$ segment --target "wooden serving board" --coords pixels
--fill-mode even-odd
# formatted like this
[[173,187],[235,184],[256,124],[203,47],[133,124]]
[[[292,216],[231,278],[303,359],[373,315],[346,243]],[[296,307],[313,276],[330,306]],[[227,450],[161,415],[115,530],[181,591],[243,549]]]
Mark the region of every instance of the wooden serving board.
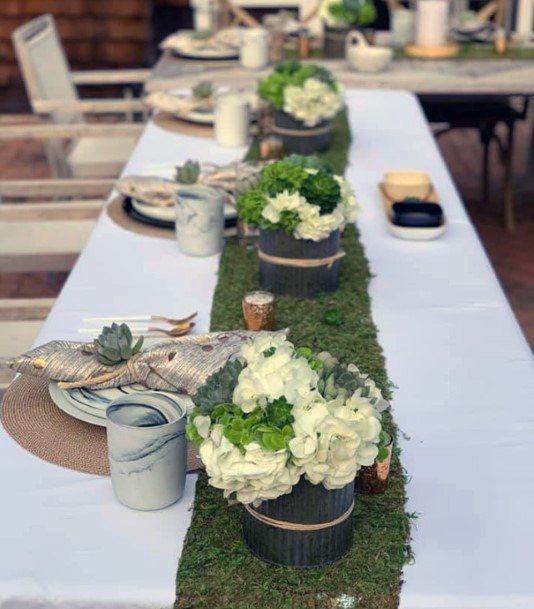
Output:
[[458,44],[452,43],[440,46],[421,46],[411,43],[406,46],[404,50],[405,54],[410,57],[422,59],[444,59],[456,57],[458,55],[460,48]]

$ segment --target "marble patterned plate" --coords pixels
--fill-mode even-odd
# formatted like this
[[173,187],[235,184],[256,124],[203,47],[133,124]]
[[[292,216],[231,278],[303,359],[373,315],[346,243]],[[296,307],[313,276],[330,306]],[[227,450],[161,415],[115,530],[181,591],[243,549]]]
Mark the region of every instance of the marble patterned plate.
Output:
[[[117,398],[130,394],[152,391],[142,385],[136,384],[115,388],[96,390],[86,389],[75,389],[65,390],[59,388],[57,382],[52,381],[49,385],[49,394],[55,404],[65,413],[88,423],[100,426],[106,426],[105,412],[108,405]],[[171,396],[173,400],[178,400],[188,412],[193,404],[189,397],[167,392],[160,393]]]
[[56,382],[51,381],[49,385],[49,395],[58,408],[67,414],[75,418],[94,425],[105,427],[106,423],[105,418],[86,412],[73,405],[67,398],[64,390],[59,389]]

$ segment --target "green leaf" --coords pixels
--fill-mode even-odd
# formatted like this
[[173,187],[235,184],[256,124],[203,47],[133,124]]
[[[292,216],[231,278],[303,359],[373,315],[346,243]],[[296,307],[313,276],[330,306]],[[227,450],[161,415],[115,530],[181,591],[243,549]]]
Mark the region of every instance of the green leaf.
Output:
[[333,326],[341,326],[344,322],[344,316],[340,310],[336,309],[326,309],[323,315],[323,322],[328,325]]

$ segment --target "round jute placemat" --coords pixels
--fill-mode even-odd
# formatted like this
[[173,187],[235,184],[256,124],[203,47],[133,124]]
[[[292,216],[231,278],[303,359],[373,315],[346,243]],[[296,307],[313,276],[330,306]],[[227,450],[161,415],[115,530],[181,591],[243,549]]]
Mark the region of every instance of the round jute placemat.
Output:
[[106,209],[108,216],[112,219],[115,224],[133,233],[152,237],[175,240],[175,234],[174,230],[153,226],[136,221],[127,214],[123,207],[123,198],[119,196],[113,199]]
[[[5,394],[0,409],[0,420],[7,433],[22,447],[34,455],[50,463],[81,472],[100,475],[109,475],[107,452],[106,432],[105,428],[83,422],[68,415],[59,409],[50,398],[48,390],[49,380],[23,375],[12,382]],[[203,468],[194,445],[188,442],[187,471],[193,472]]]
[[163,111],[158,111],[153,117],[153,122],[159,127],[169,132],[197,137],[214,138],[214,132],[213,125],[206,125],[194,123],[180,119],[170,114]]

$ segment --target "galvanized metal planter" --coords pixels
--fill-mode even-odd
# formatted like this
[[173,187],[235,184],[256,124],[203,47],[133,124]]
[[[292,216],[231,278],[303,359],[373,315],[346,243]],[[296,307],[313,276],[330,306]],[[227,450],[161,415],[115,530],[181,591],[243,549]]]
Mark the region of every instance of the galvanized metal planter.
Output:
[[[309,268],[272,263],[262,259],[260,253],[260,285],[262,289],[272,292],[277,295],[291,296],[301,298],[313,297],[322,292],[332,292],[338,289],[339,260],[330,265],[326,265]],[[276,231],[260,230],[259,249],[261,253],[280,258],[301,260],[306,259],[321,259],[333,256],[339,252],[340,246],[340,231],[335,231],[326,239],[317,242],[309,240],[300,240],[286,234],[282,231]]]
[[314,530],[290,530],[262,522],[248,511],[244,512],[243,528],[244,540],[250,551],[260,559],[273,564],[301,568],[322,566],[336,561],[348,551],[352,543],[353,531],[352,509],[354,498],[354,481],[340,489],[326,490],[322,484],[314,485],[302,478],[290,494],[281,496],[277,499],[262,502],[258,508],[252,508],[256,513],[284,523],[296,523],[300,525],[328,524],[340,520],[337,524]]
[[295,119],[283,111],[276,109],[274,111],[274,121],[273,132],[282,139],[285,155],[298,154],[309,155],[327,150],[329,146],[330,136],[330,122],[324,121],[313,127],[306,127],[302,122]]
[[346,38],[350,30],[348,27],[331,27],[325,24],[324,29],[324,42],[323,51],[326,58],[345,58],[345,52]]

